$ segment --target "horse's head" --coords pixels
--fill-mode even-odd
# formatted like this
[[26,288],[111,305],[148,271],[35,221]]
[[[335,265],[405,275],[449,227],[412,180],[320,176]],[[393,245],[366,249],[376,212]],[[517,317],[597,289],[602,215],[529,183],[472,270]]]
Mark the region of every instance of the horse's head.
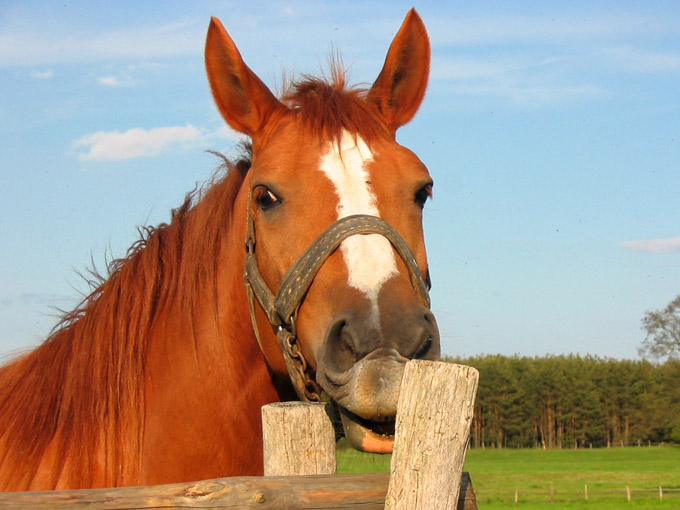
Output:
[[265,355],[273,371],[291,376],[302,399],[317,391],[316,382],[338,404],[349,440],[356,447],[369,451],[391,451],[391,432],[404,365],[410,358],[437,359],[440,351],[437,325],[429,309],[427,263],[422,228],[422,209],[433,187],[425,165],[411,152],[395,142],[395,131],[414,116],[423,98],[428,77],[430,49],[425,27],[415,11],[410,11],[395,38],[377,80],[368,91],[345,90],[343,74],[336,69],[331,83],[311,79],[295,84],[280,101],[245,64],[233,42],[218,20],[213,19],[207,36],[206,63],[210,83],[218,107],[229,125],[252,138],[253,160],[243,191],[248,197],[246,227],[246,283],[251,298],[253,322]]

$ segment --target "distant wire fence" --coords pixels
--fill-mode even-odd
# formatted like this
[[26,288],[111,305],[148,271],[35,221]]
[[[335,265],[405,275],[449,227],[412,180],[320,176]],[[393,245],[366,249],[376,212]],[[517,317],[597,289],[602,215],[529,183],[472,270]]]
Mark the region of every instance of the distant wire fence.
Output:
[[502,489],[495,489],[475,488],[476,498],[479,503],[488,503],[497,502],[504,503],[543,502],[550,503],[570,501],[608,500],[612,501],[617,500],[649,500],[653,499],[661,501],[674,500],[680,501],[680,488],[674,487],[637,488],[629,486],[622,487],[594,488],[586,483],[580,491],[572,486],[567,488],[557,487],[551,481],[549,485],[526,488]]

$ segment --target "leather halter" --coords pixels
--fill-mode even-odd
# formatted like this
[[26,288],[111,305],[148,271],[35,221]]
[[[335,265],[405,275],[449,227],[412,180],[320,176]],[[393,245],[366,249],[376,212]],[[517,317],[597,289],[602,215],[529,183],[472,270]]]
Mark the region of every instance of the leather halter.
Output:
[[310,369],[298,345],[295,321],[302,302],[317,273],[327,259],[347,237],[359,234],[378,234],[388,239],[404,263],[409,273],[411,283],[423,305],[430,309],[429,278],[424,280],[411,250],[395,229],[379,217],[367,215],[353,215],[339,219],[318,236],[281,278],[276,295],[270,290],[260,273],[255,253],[256,244],[255,229],[251,206],[251,198],[249,195],[245,243],[246,250],[245,265],[243,276],[248,297],[251,320],[260,349],[264,352],[255,314],[255,298],[259,303],[276,332],[289,375],[298,396],[302,401],[319,401],[322,390],[310,373]]

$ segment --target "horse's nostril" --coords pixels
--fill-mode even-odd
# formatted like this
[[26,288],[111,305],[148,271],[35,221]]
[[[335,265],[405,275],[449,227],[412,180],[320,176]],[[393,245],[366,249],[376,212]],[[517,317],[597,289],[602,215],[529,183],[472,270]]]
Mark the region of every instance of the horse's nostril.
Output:
[[357,360],[356,349],[354,340],[354,336],[344,320],[340,329],[339,336],[340,336],[339,341],[342,348],[346,349],[348,353],[353,357],[355,362]]
[[337,318],[330,326],[327,333],[326,340],[333,354],[334,362],[344,370],[348,369],[358,360],[356,341],[352,326],[343,318]]

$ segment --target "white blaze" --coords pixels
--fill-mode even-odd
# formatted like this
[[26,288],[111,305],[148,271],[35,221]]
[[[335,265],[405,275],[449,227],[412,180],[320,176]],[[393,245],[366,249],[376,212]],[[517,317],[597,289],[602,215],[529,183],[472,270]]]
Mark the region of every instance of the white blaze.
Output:
[[[339,200],[337,208],[338,219],[355,214],[365,214],[380,217],[375,198],[371,187],[369,174],[366,167],[373,159],[373,155],[363,139],[344,131],[339,148],[337,143],[331,142],[326,153],[322,156],[320,169],[332,182]],[[343,241],[340,248],[348,270],[348,281],[349,285],[365,293],[372,303],[374,320],[379,320],[377,302],[378,293],[384,282],[397,273],[396,262],[391,244],[385,237],[375,234],[353,235]]]

